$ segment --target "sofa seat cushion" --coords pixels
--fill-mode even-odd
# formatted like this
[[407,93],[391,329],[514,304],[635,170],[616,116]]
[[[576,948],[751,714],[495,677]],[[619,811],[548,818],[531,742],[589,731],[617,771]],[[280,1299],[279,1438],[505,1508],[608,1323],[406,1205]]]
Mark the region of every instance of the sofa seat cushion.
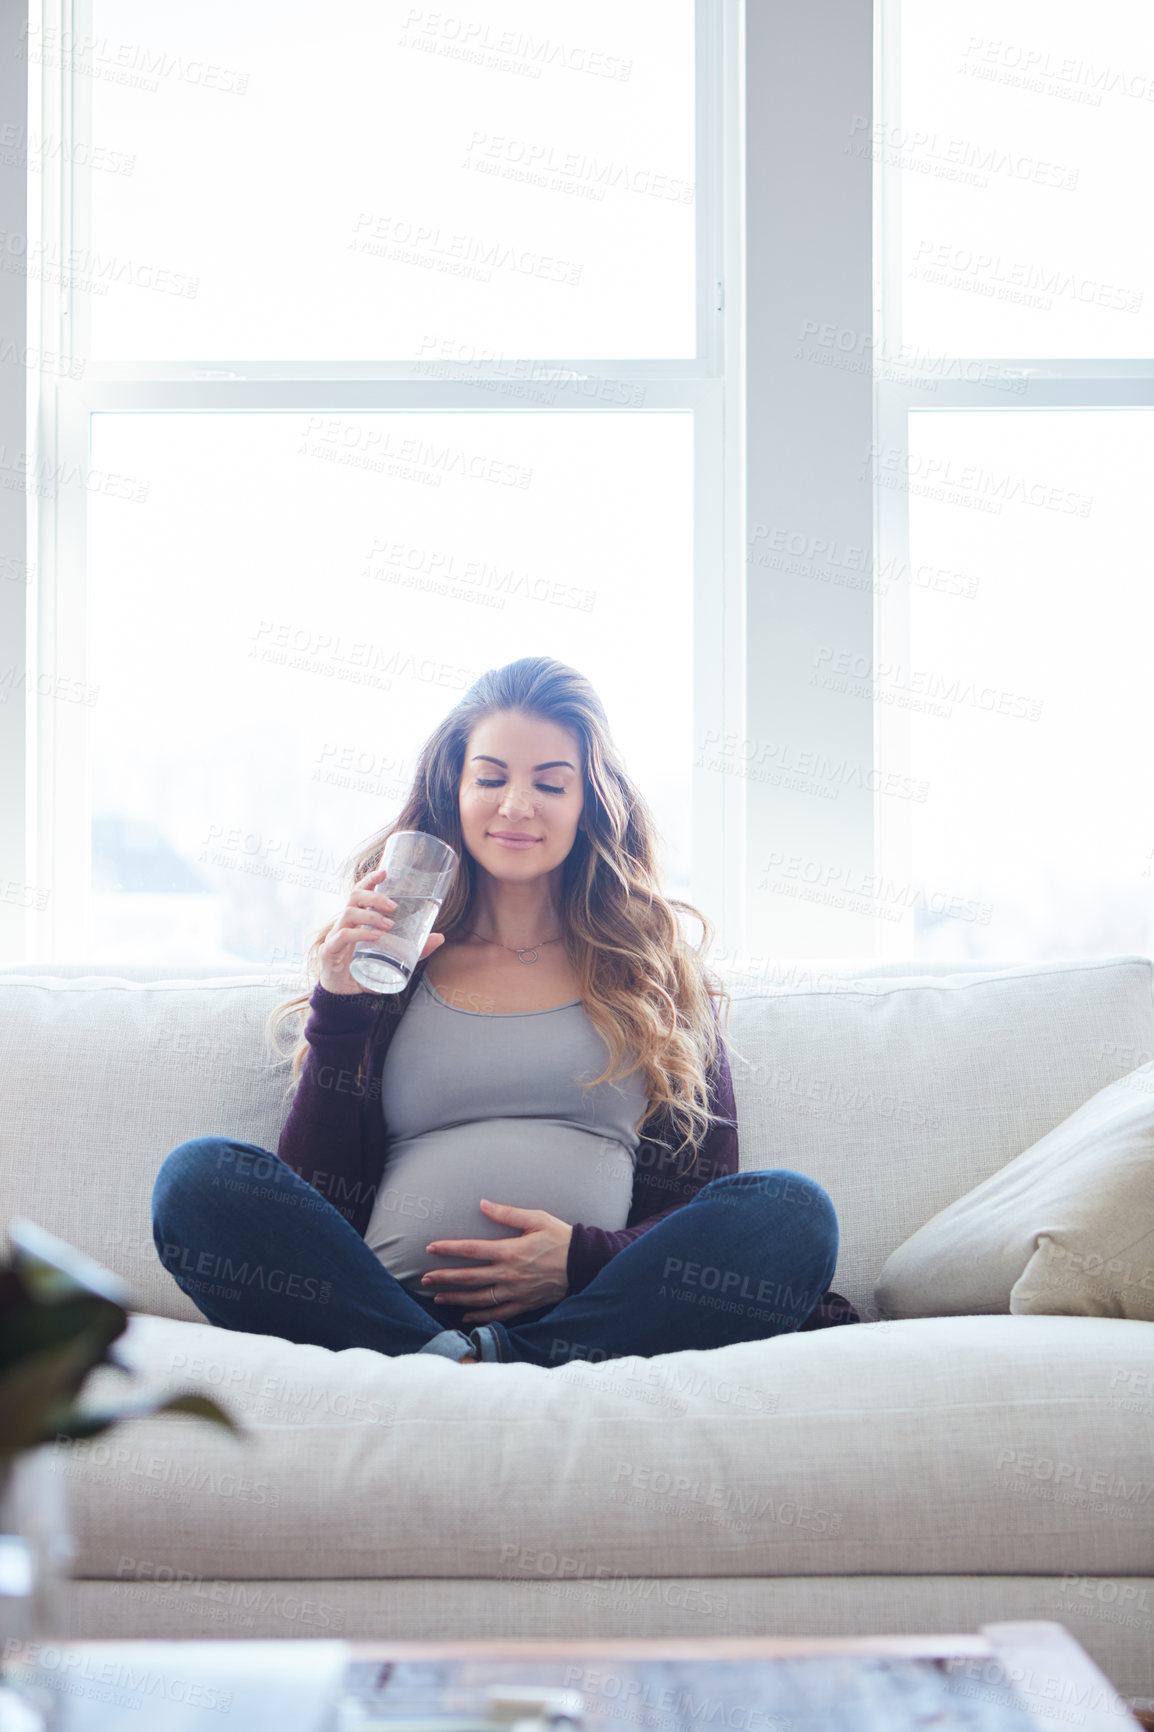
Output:
[[[364,1348],[336,1351],[137,1314],[118,1350],[152,1382],[213,1392],[250,1428],[244,1440],[184,1415],[141,1419],[59,1455],[70,1489],[80,1576],[125,1581],[443,1577],[514,1579],[877,1574],[1147,1574],[1154,1551],[1154,1469],[1149,1448],[1154,1397],[1154,1325],[1137,1320],[1060,1316],[972,1316],[871,1323],[703,1351],[543,1368],[518,1364],[461,1366],[428,1354],[387,1358]],[[102,1368],[91,1394],[110,1395],[123,1381]]]

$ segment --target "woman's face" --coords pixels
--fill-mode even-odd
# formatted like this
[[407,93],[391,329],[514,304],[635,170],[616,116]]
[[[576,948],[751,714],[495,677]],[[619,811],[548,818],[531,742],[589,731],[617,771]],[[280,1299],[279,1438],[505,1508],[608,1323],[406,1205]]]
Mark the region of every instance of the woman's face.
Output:
[[[472,857],[496,878],[517,881],[534,878],[559,867],[571,850],[579,828],[583,829],[584,786],[578,737],[570,729],[514,710],[493,714],[476,725],[467,744],[459,794],[459,809],[464,843]],[[522,839],[512,844],[501,839],[505,836]]]

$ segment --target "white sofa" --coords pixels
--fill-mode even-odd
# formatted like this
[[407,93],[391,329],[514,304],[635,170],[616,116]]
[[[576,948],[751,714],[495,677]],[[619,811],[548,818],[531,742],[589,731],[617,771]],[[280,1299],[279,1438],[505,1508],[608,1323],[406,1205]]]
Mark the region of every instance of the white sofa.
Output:
[[929,1217],[1028,1147],[1100,1088],[1154,1057],[1154,964],[1128,957],[1021,965],[796,963],[725,970],[734,999],[728,1025],[744,1167],[786,1167],[817,1177],[838,1208],[842,1249],[834,1284],[869,1321],[716,1350],[544,1368],[332,1351],[210,1328],[159,1265],[150,1234],[152,1177],[171,1148],[191,1136],[219,1132],[274,1150],[288,1104],[288,1065],[264,1046],[265,1015],[300,983],[270,976],[52,966],[0,970],[0,1051],[7,1098],[0,1128],[4,1219],[24,1214],[128,1277],[140,1302],[121,1350],[151,1379],[215,1392],[250,1428],[242,1442],[191,1418],[141,1420],[61,1455],[79,1548],[67,1608],[76,1634],[281,1636],[846,1633],[970,1630],[989,1620],[1052,1618],[1066,1625],[1124,1694],[1154,1695],[1154,1325],[1109,1317],[989,1315],[879,1320],[872,1288],[886,1256]]

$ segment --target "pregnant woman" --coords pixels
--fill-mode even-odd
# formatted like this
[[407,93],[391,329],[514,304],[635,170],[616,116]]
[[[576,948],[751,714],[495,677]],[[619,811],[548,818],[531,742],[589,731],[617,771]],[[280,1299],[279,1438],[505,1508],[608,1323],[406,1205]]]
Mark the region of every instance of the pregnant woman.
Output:
[[[677,908],[709,924],[690,904],[665,899],[658,885],[653,817],[617,755],[602,706],[587,679],[552,658],[528,657],[481,676],[425,743],[404,811],[352,861],[349,903],[309,950],[312,993],[277,1008],[269,1026],[310,1013],[292,1057],[295,1094],[275,1153],[222,1135],[196,1136],[170,1152],[153,1187],[154,1240],[163,1265],[213,1325],[329,1347],[540,1365],[707,1348],[860,1319],[827,1285],[837,1264],[838,1228],[832,1203],[817,1182],[787,1169],[739,1171],[735,1100],[714,998],[722,995],[678,925]],[[355,945],[388,930],[393,904],[379,859],[393,830],[424,830],[454,847],[462,863],[418,964],[402,993],[381,995],[361,987],[348,972]]]

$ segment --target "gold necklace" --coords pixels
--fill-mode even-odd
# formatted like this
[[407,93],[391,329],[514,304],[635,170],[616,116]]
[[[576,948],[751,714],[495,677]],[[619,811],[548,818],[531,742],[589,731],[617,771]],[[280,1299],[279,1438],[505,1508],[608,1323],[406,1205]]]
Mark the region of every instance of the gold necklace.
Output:
[[529,964],[536,962],[538,948],[550,943],[561,941],[564,935],[529,946],[519,948],[503,945],[498,941],[485,939],[478,933],[469,929],[462,929],[468,934],[482,938],[482,942],[496,945],[500,947],[515,951],[520,961]]

